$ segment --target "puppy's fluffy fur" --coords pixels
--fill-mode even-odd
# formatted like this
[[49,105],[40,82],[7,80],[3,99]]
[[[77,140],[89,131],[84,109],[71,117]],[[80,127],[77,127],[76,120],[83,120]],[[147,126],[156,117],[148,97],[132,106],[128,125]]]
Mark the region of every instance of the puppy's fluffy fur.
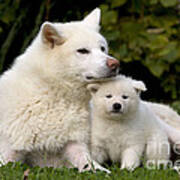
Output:
[[113,81],[89,85],[88,88],[92,95],[91,107],[92,111],[91,117],[92,119],[91,124],[92,122],[91,147],[92,156],[97,162],[102,163],[109,159],[115,162],[121,162],[121,168],[133,169],[139,165],[144,151],[147,160],[151,160],[151,162],[156,163],[161,160],[169,160],[169,144],[167,136],[159,121],[155,115],[147,105],[141,100],[139,96],[140,92],[146,90],[144,83],[140,81],[133,80],[129,78],[123,76],[119,76]]

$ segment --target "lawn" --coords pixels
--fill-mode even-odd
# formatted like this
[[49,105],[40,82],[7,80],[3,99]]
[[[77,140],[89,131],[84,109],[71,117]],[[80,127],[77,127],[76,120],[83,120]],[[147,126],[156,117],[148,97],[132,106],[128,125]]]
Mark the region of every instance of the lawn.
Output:
[[[69,169],[63,168],[59,169],[49,168],[41,168],[37,167],[31,168],[26,165],[23,165],[19,163],[13,164],[14,163],[9,163],[8,165],[0,167],[0,180],[72,180],[112,180],[135,180],[133,179],[140,180],[179,180],[180,178],[177,172],[173,170],[168,169],[166,170],[150,170],[143,168],[139,168],[132,172],[129,172],[125,170],[120,170],[117,165],[114,165],[108,168],[113,172],[109,175],[107,174],[99,171],[95,173],[89,172],[80,173],[75,169]],[[25,173],[27,176],[23,177]]]

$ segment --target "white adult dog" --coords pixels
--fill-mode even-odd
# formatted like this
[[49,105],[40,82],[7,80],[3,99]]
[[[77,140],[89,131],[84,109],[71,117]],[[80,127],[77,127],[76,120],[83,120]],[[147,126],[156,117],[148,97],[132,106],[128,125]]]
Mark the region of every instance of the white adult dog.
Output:
[[[141,100],[139,96],[140,92],[147,89],[142,81],[133,80],[124,76],[117,76],[114,80],[110,81],[87,85],[92,95],[91,107],[92,111],[91,118],[91,150],[93,158],[100,163],[110,160],[114,162],[121,162],[121,169],[125,168],[132,170],[140,165],[140,161],[144,152],[147,160],[154,164],[167,163],[170,153],[170,146],[168,140],[167,132],[165,128],[169,129],[168,125],[164,127],[164,122],[157,117],[150,108],[147,103]],[[175,129],[171,129],[173,133]],[[180,131],[178,135],[180,136]]]
[[96,9],[83,20],[75,22],[65,23],[55,23],[45,22],[42,26],[36,38],[23,54],[18,57],[12,67],[1,76],[0,81],[0,152],[3,162],[25,160],[34,165],[58,167],[64,165],[77,167],[81,172],[85,166],[87,170],[91,168],[92,161],[94,164],[93,168],[105,170],[91,159],[88,148],[90,128],[88,118],[88,103],[90,98],[90,94],[86,88],[87,83],[106,78],[116,75],[119,64],[117,60],[107,54],[107,44],[105,39],[99,33],[100,10]]

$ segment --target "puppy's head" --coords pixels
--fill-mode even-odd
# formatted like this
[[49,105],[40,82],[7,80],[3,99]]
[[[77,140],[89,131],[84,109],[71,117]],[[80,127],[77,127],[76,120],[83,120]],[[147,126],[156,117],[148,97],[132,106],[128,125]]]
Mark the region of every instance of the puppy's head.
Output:
[[40,33],[40,40],[42,44],[44,51],[47,55],[49,60],[46,64],[51,72],[54,76],[59,77],[69,78],[75,80],[79,80],[85,82],[91,82],[114,76],[117,74],[119,66],[119,61],[112,57],[108,55],[108,48],[107,43],[104,37],[99,33],[100,13],[100,9],[97,8],[81,21],[72,22],[66,23],[54,23],[46,22],[42,25]]
[[136,112],[138,108],[139,104],[139,96],[141,91],[145,91],[147,89],[142,81],[131,80],[133,79],[128,78],[120,77],[122,78],[117,78],[113,81],[93,84],[88,85],[88,88],[91,93],[92,97],[92,108],[103,115],[103,114],[110,119],[114,119],[118,120]]

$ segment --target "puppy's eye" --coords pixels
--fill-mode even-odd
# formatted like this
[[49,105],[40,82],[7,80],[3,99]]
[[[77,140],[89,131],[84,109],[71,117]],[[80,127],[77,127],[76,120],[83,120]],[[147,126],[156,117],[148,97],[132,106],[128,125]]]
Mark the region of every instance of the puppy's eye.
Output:
[[110,94],[105,96],[107,97],[105,98],[112,98],[112,95]]
[[127,99],[130,98],[126,95],[123,95],[122,97],[123,99]]
[[106,51],[104,50],[106,50],[104,46],[101,46],[101,51],[104,52]]
[[77,52],[81,54],[89,54],[91,52],[89,50],[85,48],[80,48],[82,49],[78,49]]

